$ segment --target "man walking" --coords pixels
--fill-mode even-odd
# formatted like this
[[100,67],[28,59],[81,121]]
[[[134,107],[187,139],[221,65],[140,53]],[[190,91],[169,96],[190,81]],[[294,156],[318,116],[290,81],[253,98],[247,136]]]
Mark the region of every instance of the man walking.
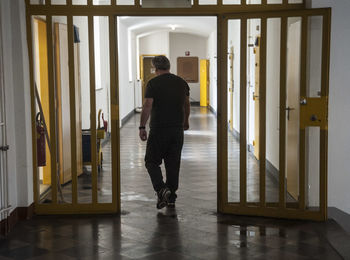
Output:
[[[184,137],[184,130],[189,129],[189,116],[190,112],[189,91],[189,86],[183,79],[169,72],[170,68],[170,61],[164,56],[157,56],[153,58],[152,63],[156,70],[157,76],[148,82],[145,93],[145,97],[140,120],[139,135],[142,141],[147,141],[147,145],[145,159],[145,164],[151,179],[154,189],[158,194],[157,208],[160,209],[166,206],[171,207],[175,207],[175,201],[177,197],[176,192],[178,188],[179,173],[182,149]],[[164,184],[162,173],[160,166],[164,160],[166,172],[166,181]],[[147,138],[146,123],[151,114],[150,130],[149,136]]]

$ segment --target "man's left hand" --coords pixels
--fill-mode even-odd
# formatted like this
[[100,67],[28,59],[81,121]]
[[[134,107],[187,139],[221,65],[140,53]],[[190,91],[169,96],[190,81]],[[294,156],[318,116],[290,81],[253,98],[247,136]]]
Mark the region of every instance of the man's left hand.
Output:
[[147,139],[147,131],[144,129],[140,129],[139,132],[139,136],[142,141],[146,141]]

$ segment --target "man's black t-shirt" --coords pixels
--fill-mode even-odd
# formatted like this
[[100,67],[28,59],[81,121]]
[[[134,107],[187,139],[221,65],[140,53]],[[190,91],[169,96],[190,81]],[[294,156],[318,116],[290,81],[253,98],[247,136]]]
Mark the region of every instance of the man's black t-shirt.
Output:
[[150,80],[147,85],[145,94],[145,98],[153,98],[153,102],[151,115],[150,128],[175,127],[183,127],[184,119],[184,105],[186,96],[189,96],[189,87],[186,81],[179,77],[175,75],[170,73],[166,73],[158,76]]

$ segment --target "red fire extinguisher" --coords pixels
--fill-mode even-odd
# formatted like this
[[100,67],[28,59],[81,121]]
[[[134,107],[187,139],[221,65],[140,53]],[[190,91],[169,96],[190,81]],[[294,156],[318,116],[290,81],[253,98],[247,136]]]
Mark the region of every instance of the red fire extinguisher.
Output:
[[102,119],[105,132],[107,132],[108,128],[108,122],[104,120],[104,115],[102,112]]
[[37,166],[39,167],[46,166],[46,149],[45,134],[45,130],[43,121],[41,117],[41,113],[39,111],[36,116],[36,120],[37,140]]

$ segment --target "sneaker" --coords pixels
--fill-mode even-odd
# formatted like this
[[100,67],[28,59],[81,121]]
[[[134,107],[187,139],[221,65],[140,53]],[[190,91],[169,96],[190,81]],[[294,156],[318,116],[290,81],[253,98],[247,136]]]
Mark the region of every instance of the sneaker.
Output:
[[168,202],[167,207],[170,208],[175,208],[175,202]]
[[156,204],[157,209],[161,209],[165,207],[168,203],[168,202],[171,192],[168,188],[163,188],[157,193],[158,197],[157,206]]
[[175,204],[176,198],[177,197],[176,194],[172,193],[169,198],[167,206],[169,208],[175,208]]

